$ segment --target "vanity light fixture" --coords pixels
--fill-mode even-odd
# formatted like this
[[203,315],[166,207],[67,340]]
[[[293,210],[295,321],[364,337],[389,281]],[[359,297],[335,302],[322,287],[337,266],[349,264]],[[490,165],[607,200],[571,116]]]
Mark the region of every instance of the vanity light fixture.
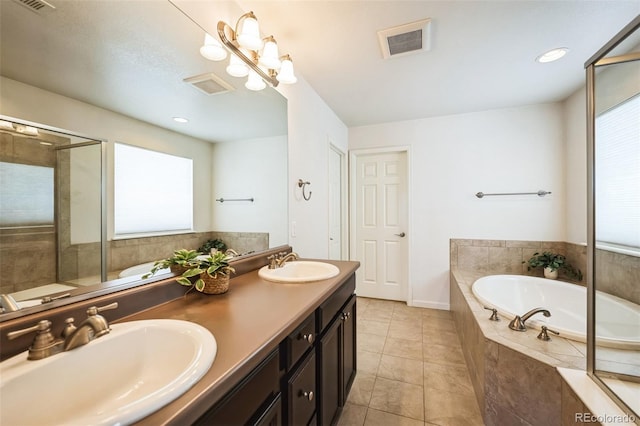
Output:
[[17,123],[13,123],[5,120],[0,120],[0,129],[3,129],[30,136],[36,136],[39,134],[37,128],[35,127]]
[[558,60],[563,57],[568,53],[569,49],[565,47],[559,47],[561,48],[556,48],[548,51],[538,56],[536,59],[537,62],[544,63],[552,62]]
[[182,123],[188,123],[189,121],[188,119],[181,117],[173,117],[173,119],[175,122]]
[[[231,76],[238,77],[248,77],[245,87],[255,91],[264,89],[268,83],[275,87],[280,83],[289,84],[295,83],[297,79],[294,73],[293,64],[289,55],[280,56],[277,43],[273,36],[262,38],[260,34],[258,22],[252,11],[242,15],[237,21],[234,29],[223,21],[219,21],[217,27],[219,38],[231,53],[229,64],[226,69]],[[212,60],[222,60],[226,58],[226,54],[213,54],[214,50],[218,52],[219,43],[207,34],[205,38],[205,44],[201,49],[201,54],[206,58]]]

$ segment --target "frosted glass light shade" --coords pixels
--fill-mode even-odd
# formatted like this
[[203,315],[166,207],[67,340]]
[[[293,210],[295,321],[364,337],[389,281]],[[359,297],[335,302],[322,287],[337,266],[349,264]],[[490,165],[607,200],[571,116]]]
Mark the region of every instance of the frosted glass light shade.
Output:
[[204,45],[200,48],[200,52],[202,56],[209,60],[216,61],[224,60],[227,56],[227,52],[217,40],[212,36],[207,33],[205,36]]
[[245,87],[250,90],[254,91],[258,91],[263,90],[266,86],[266,84],[262,78],[254,71],[250,70],[246,84],[245,82]]
[[230,57],[229,65],[227,66],[226,70],[229,75],[236,77],[246,77],[249,73],[249,69],[247,65],[236,55],[232,54]]
[[269,69],[280,69],[281,63],[279,59],[278,48],[277,44],[272,35],[266,39],[262,53],[259,60],[259,64]]
[[245,18],[242,23],[242,27],[239,31],[239,33],[237,36],[237,40],[240,45],[241,46],[251,50],[259,50],[262,46],[263,42],[260,36],[258,23],[255,17],[251,14]]
[[282,61],[280,71],[276,77],[279,82],[286,84],[293,84],[297,82],[297,79],[294,73],[293,63],[290,58],[287,57]]

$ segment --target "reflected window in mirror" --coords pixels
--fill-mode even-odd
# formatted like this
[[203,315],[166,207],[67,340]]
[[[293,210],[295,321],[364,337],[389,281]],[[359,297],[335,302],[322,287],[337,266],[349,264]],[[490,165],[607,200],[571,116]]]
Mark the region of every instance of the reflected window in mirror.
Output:
[[54,222],[54,171],[53,167],[47,167],[5,162],[0,162],[0,198],[2,202],[0,206],[0,227],[4,228],[11,227],[38,226],[53,226]]
[[122,238],[130,236],[169,234],[193,231],[193,160],[123,144],[116,142],[114,154],[114,218],[115,236]]

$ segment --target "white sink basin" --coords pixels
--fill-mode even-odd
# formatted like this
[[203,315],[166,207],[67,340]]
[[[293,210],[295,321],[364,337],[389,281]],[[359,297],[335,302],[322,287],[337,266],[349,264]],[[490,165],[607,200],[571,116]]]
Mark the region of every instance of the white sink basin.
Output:
[[27,361],[25,352],[0,363],[0,425],[111,425],[130,424],[154,412],[184,393],[208,371],[216,356],[217,348],[215,338],[206,328],[190,322],[175,320],[144,320],[112,325],[110,333],[76,349],[35,361]]
[[339,268],[332,264],[314,261],[293,261],[285,263],[282,267],[274,269],[270,269],[266,266],[262,267],[258,272],[260,277],[266,280],[277,282],[296,283],[317,281],[331,278],[339,274]]

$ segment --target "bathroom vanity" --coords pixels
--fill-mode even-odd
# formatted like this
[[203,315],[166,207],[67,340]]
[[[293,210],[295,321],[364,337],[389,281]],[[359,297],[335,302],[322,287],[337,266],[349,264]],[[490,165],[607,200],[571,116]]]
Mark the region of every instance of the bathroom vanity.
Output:
[[[189,390],[167,405],[136,423],[140,425],[183,424],[211,425],[218,424],[304,425],[311,424],[328,425],[336,422],[344,405],[356,373],[356,317],[355,272],[360,263],[341,261],[323,261],[336,265],[340,271],[338,275],[326,280],[301,283],[276,283],[259,278],[257,267],[267,263],[256,259],[250,268],[238,267],[238,274],[232,278],[229,291],[222,295],[211,296],[192,291],[183,297],[185,289],[170,279],[91,300],[76,306],[69,306],[12,322],[1,323],[0,330],[2,334],[46,316],[53,321],[53,334],[65,315],[81,318],[87,303],[100,306],[117,300],[120,308],[103,313],[114,324],[121,322],[152,319],[178,319],[200,324],[213,334],[217,343],[217,355],[209,371]],[[152,306],[144,307],[139,302],[165,293],[170,296],[164,301],[157,300]],[[170,352],[173,342],[167,341],[165,350]]]
[[233,278],[228,293],[219,297],[194,294],[130,317],[125,320],[160,318],[182,319],[199,323],[211,331],[218,342],[218,353],[211,369],[191,390],[162,409],[141,421],[140,425],[175,424],[195,424],[202,425],[225,424],[297,425],[318,424],[327,425],[337,420],[356,373],[356,328],[355,272],[358,262],[331,262],[340,268],[339,276],[327,280],[296,284],[276,283],[262,280],[255,271]]

